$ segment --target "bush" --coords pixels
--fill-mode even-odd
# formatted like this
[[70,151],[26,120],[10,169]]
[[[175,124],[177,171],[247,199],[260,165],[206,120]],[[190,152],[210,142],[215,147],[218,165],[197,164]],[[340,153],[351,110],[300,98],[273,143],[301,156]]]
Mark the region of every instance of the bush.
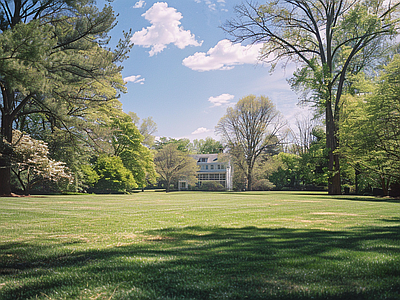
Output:
[[114,193],[117,192],[119,193],[128,191],[138,187],[131,172],[123,166],[121,158],[116,156],[111,156],[103,155],[98,158],[94,170],[98,175],[99,178],[97,182],[94,186],[95,191],[98,192]]
[[218,182],[212,181],[206,181],[208,182],[203,182],[200,187],[200,190],[217,191],[221,191],[225,190],[224,186]]
[[261,179],[254,182],[252,188],[253,190],[262,191],[267,191],[271,190],[275,188],[275,185],[272,183],[267,179]]

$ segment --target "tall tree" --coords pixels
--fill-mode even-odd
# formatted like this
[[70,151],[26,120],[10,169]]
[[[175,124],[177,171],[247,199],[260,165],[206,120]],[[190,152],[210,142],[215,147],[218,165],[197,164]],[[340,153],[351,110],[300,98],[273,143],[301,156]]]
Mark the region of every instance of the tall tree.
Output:
[[342,120],[340,132],[341,142],[340,152],[358,172],[369,173],[369,178],[378,178],[378,182],[385,195],[388,195],[390,184],[394,182],[400,182],[400,65],[400,56],[396,55],[393,59],[386,67],[373,86],[372,92],[361,94],[355,96],[345,95],[343,103],[344,108],[342,113],[346,116]]
[[143,142],[142,142],[146,147],[151,148],[153,147],[155,142],[155,138],[154,134],[157,130],[157,125],[154,120],[150,117],[140,120],[136,113],[132,112],[127,113],[131,118],[133,122],[139,130],[141,134],[144,138]]
[[177,143],[169,143],[164,146],[161,150],[159,150],[155,156],[154,161],[156,168],[156,170],[160,177],[165,181],[166,185],[166,192],[170,192],[170,184],[182,178],[189,181],[189,183],[194,183],[196,180],[196,172],[198,168],[197,164],[195,159],[191,157],[186,153],[179,150]]
[[193,150],[195,153],[202,154],[211,154],[220,153],[223,148],[223,146],[220,141],[217,141],[210,137],[208,137],[204,140],[203,139],[197,140],[196,138],[193,142]]
[[[125,89],[120,73],[121,67],[117,64],[124,59],[129,48],[128,36],[118,44],[115,50],[105,48],[109,39],[107,33],[115,26],[115,17],[110,6],[105,6],[101,11],[94,5],[94,1],[86,0],[76,1],[46,0],[14,1],[0,0],[0,87],[1,139],[11,143],[13,128],[17,119],[24,115],[42,112],[61,120],[64,115],[83,117],[87,109],[116,98],[119,92]],[[11,194],[9,157],[6,152],[2,152],[0,158],[0,194]]]
[[235,162],[244,173],[247,179],[247,186],[248,190],[252,190],[253,175],[253,171],[257,158],[274,144],[279,142],[276,138],[279,131],[283,125],[279,118],[279,114],[276,110],[274,105],[269,98],[263,96],[257,97],[252,94],[239,100],[234,108],[228,108],[225,116],[219,122],[216,127],[217,134],[221,135],[227,144],[231,155],[235,160]]
[[112,130],[112,136],[113,154],[121,158],[124,166],[129,170],[130,170],[137,185],[143,189],[147,184],[148,182],[155,183],[156,175],[153,159],[153,155],[150,150],[142,144],[144,138],[141,134],[129,115],[122,113],[121,115],[113,117],[111,126]]
[[279,0],[269,2],[263,5],[257,5],[249,2],[236,7],[237,18],[226,23],[224,29],[233,36],[235,42],[251,41],[253,43],[264,43],[260,59],[271,63],[275,66],[278,61],[294,61],[300,65],[291,82],[294,88],[300,89],[303,93],[304,99],[315,102],[320,110],[324,111],[326,123],[326,144],[329,151],[329,165],[330,175],[328,187],[329,194],[341,194],[341,185],[339,167],[339,157],[336,151],[339,143],[337,134],[338,130],[340,111],[340,98],[346,86],[346,76],[350,73],[356,73],[368,66],[379,55],[386,38],[396,34],[398,21],[397,14],[399,6],[399,1],[331,0]]

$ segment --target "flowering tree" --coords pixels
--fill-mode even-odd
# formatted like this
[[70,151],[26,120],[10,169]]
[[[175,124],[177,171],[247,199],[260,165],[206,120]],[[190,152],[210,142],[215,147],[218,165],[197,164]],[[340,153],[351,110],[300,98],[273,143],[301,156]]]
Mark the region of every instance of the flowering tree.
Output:
[[48,157],[49,152],[47,144],[43,141],[34,139],[18,130],[13,130],[12,146],[13,152],[11,162],[11,170],[16,176],[25,194],[29,194],[31,187],[39,182],[45,180],[57,182],[65,180],[72,184],[73,179],[72,175],[65,166],[64,162],[56,161]]

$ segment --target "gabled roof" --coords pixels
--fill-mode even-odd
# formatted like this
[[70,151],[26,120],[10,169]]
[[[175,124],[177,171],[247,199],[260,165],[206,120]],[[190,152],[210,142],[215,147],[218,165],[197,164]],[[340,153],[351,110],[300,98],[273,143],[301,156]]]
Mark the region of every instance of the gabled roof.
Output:
[[207,159],[206,163],[218,162],[218,154],[196,154],[194,155],[190,155],[199,163],[201,158],[205,158]]

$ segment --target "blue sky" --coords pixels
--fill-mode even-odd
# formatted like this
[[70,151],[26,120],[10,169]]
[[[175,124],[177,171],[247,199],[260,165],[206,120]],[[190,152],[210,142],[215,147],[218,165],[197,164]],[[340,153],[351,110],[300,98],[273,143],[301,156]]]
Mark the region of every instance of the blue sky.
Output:
[[161,1],[139,0],[115,0],[111,4],[118,15],[118,24],[112,32],[112,41],[116,42],[122,35],[122,31],[132,30],[131,40],[134,44],[128,59],[124,63],[123,77],[126,82],[128,92],[121,97],[124,112],[134,111],[140,118],[152,117],[159,127],[156,135],[177,138],[202,139],[208,136],[215,138],[214,129],[220,119],[225,113],[227,107],[233,105],[240,99],[250,94],[268,96],[287,120],[292,124],[297,115],[304,110],[297,106],[297,96],[291,91],[286,79],[293,73],[293,66],[283,70],[278,67],[271,76],[268,66],[257,61],[260,46],[233,45],[227,40],[228,36],[218,27],[234,16],[233,6],[240,4],[242,0],[173,0]]

